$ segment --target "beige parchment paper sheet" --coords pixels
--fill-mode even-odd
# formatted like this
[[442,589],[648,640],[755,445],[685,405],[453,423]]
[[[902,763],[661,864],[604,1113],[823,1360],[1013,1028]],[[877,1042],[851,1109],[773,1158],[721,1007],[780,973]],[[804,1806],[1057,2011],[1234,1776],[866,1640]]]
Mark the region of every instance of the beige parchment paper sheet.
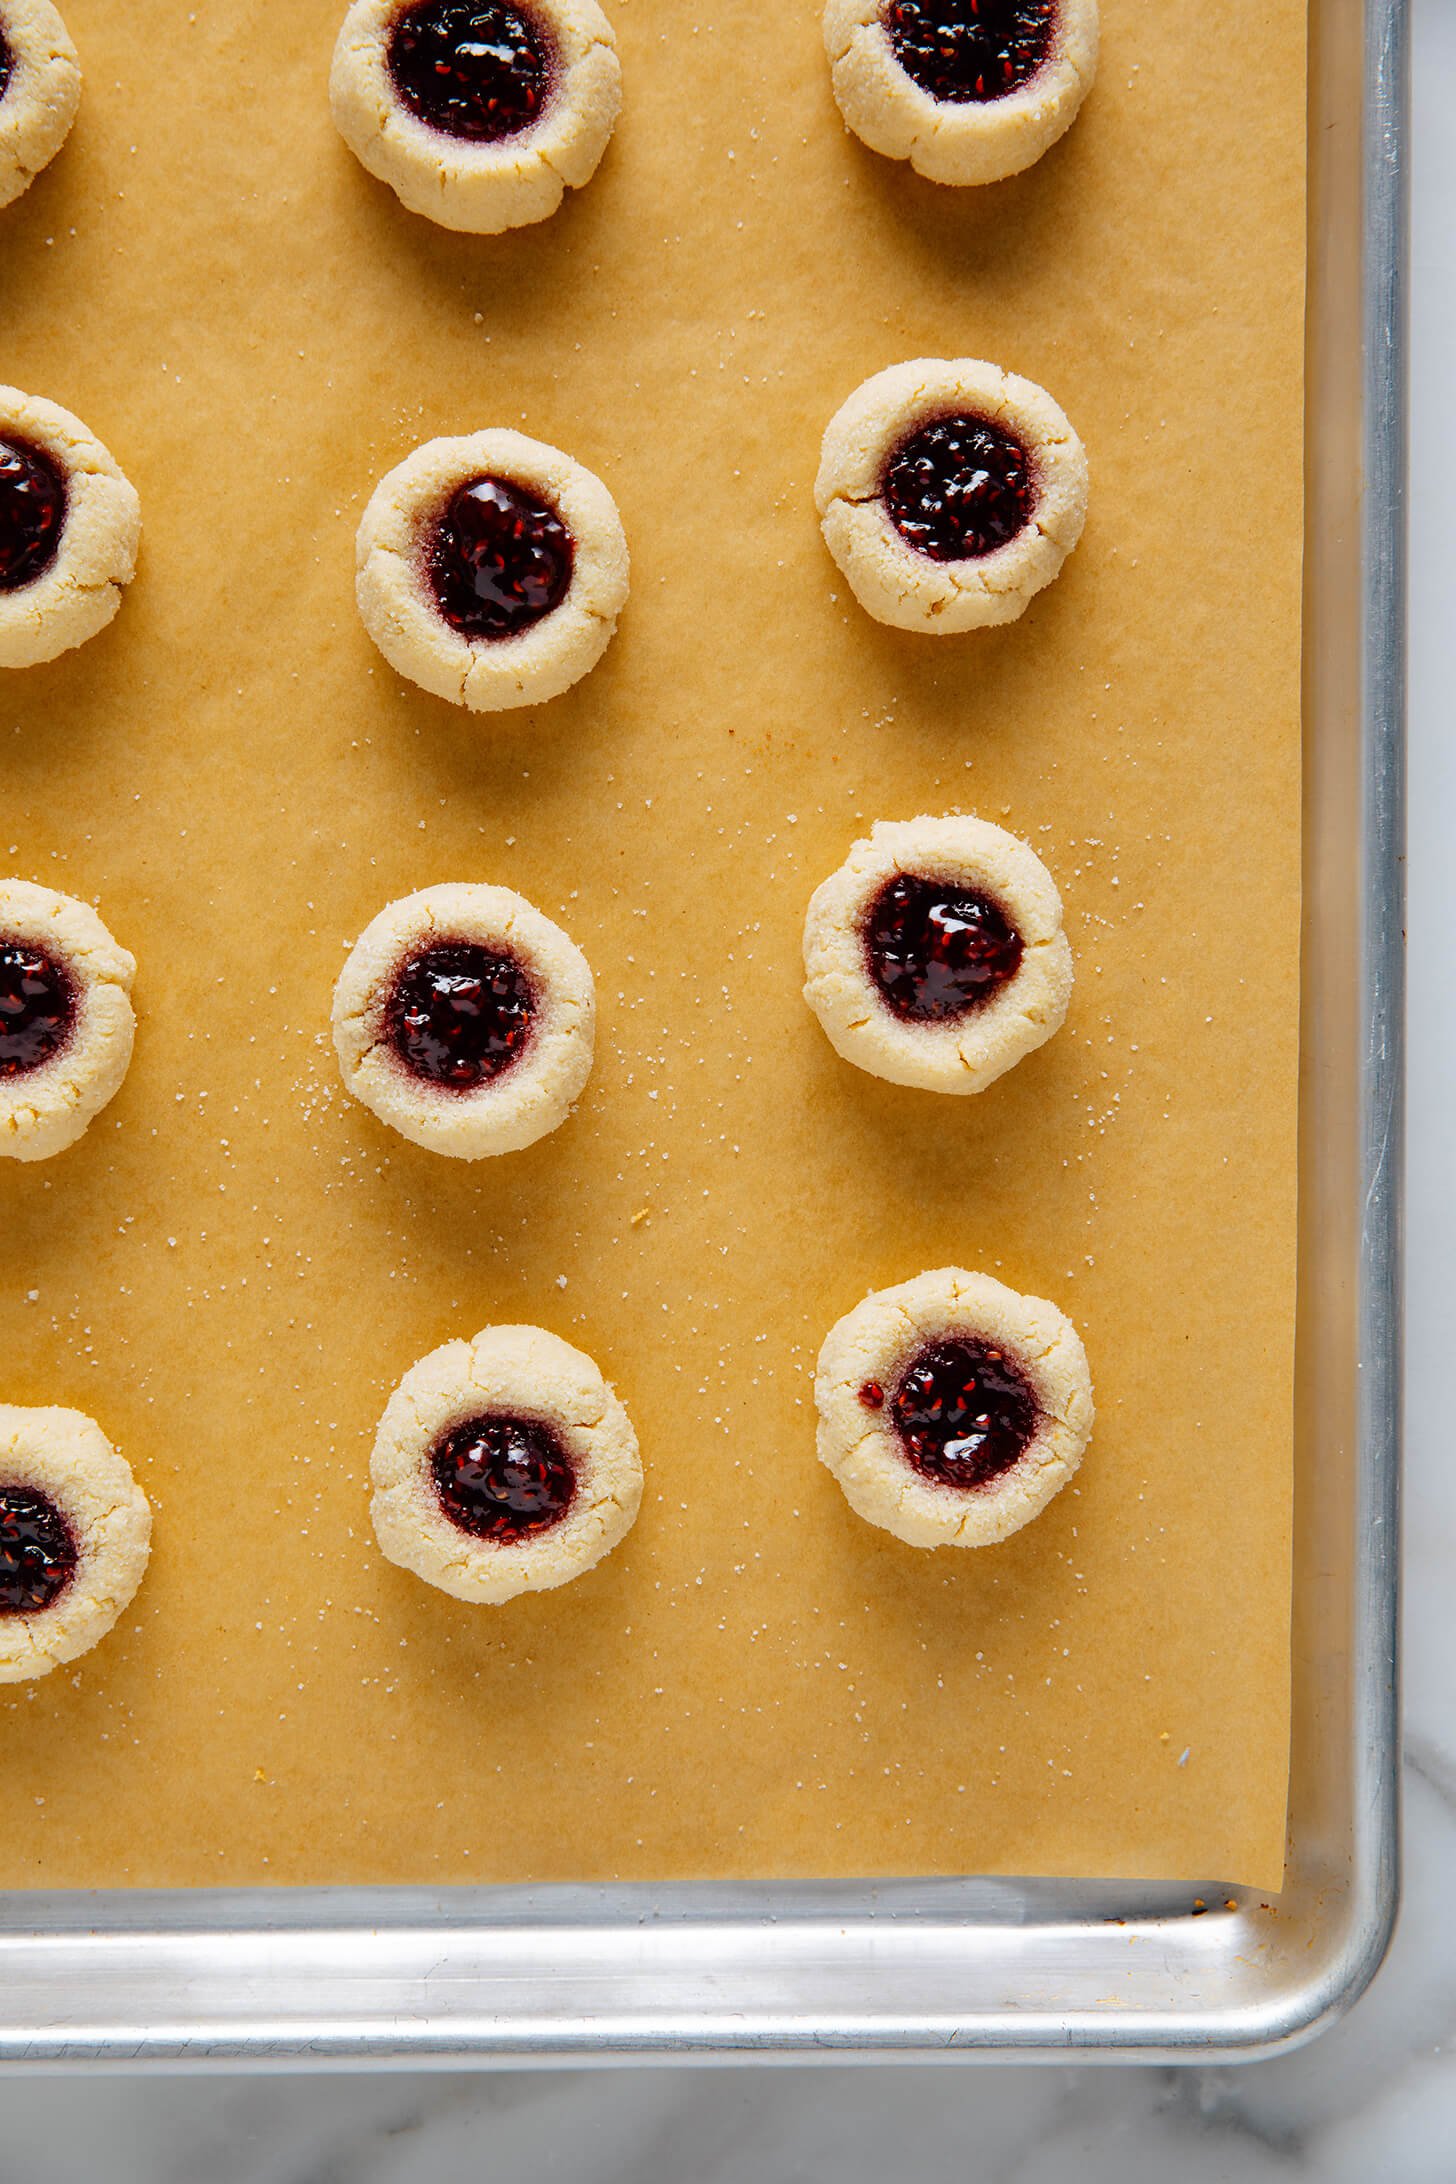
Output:
[[[0,376],[75,408],[114,449],[143,495],[143,564],[118,622],[83,651],[0,686],[2,868],[91,898],[139,960],[137,1056],[124,1091],[77,1151],[0,1175],[0,1350],[6,1399],[84,1407],[127,1454],[156,1504],[156,1558],[133,1614],[86,1662],[0,1699],[0,1883],[56,1885],[991,1872],[1224,1878],[1278,1885],[1286,1802],[1297,970],[1305,23],[1300,4],[1240,10],[1108,0],[1101,78],[1071,136],[1027,176],[981,192],[941,192],[847,138],[831,102],[813,2],[616,0],[627,107],[599,177],[548,225],[499,241],[452,237],[403,212],[334,137],[324,89],[339,0],[69,0],[87,84],[73,143],[0,225]],[[869,1289],[954,1261],[1058,1300],[1086,1337],[1100,1418],[1082,1476],[1029,1531],[986,1553],[920,1555],[858,1522],[814,1457],[811,1366],[824,1330]],[[397,682],[365,639],[352,602],[352,535],[372,484],[421,438],[503,422],[563,445],[609,481],[630,532],[635,586],[617,644],[585,685],[540,712],[477,721]],[[820,545],[810,491],[825,420],[868,372],[919,353],[992,357],[1048,386],[1089,445],[1092,516],[1063,578],[1011,629],[941,642],[883,631],[857,609]],[[953,1102],[879,1084],[837,1060],[798,997],[805,900],[875,817],[973,809],[1027,836],[1063,886],[1079,976],[1068,1028],[982,1098]],[[569,1591],[488,1611],[456,1605],[381,1561],[368,1528],[366,1474],[373,1425],[398,1374],[445,1338],[513,1318],[543,1323],[598,1357],[638,1425],[650,1490],[626,1546]],[[391,896],[456,877],[519,887],[584,945],[600,982],[599,1064],[577,1117],[529,1153],[468,1168],[405,1145],[341,1093],[326,1028],[344,949]]]

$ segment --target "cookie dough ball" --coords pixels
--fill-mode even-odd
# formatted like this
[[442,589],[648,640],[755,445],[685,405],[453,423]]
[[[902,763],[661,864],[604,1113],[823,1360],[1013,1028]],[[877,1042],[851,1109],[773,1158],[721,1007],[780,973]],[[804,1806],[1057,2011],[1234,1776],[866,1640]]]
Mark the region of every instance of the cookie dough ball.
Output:
[[49,661],[97,634],[114,616],[134,572],[140,535],[140,505],[136,493],[107,449],[67,410],[14,388],[0,386],[0,667],[21,668]]
[[349,956],[336,987],[333,1005],[334,1039],[346,1088],[381,1119],[412,1142],[455,1158],[474,1160],[528,1147],[563,1123],[586,1085],[594,1057],[595,986],[586,959],[562,930],[519,895],[501,887],[446,883],[389,904],[369,925]]
[[871,148],[891,158],[910,161],[917,172],[940,185],[980,185],[1019,173],[1034,163],[1071,125],[1095,76],[1099,32],[1096,0],[827,0],[823,23],[835,97],[848,126]]
[[621,103],[620,74],[612,27],[594,0],[523,0],[520,5],[464,0],[354,0],[339,32],[331,74],[331,106],[338,129],[363,166],[390,186],[406,207],[450,229],[488,235],[542,220],[557,210],[566,189],[589,182],[612,134]]
[[1089,1372],[1082,1342],[1066,1317],[1047,1301],[1019,1294],[988,1276],[947,1267],[871,1295],[833,1327],[820,1352],[815,1387],[819,1415],[818,1452],[857,1514],[914,1547],[979,1547],[1003,1540],[1036,1517],[1079,1467],[1095,1421]]
[[0,1684],[34,1679],[86,1653],[110,1631],[135,1596],[150,1555],[151,1511],[128,1466],[89,1417],[72,1409],[0,1406]]
[[0,0],[0,208],[17,199],[57,154],[72,127],[80,99],[81,79],[76,50],[51,0]]
[[394,669],[433,694],[477,712],[539,704],[566,691],[594,667],[610,643],[629,588],[629,553],[617,507],[602,481],[563,452],[507,428],[429,441],[386,475],[368,502],[357,538],[357,597],[366,630]]
[[1057,403],[1034,383],[979,360],[920,359],[889,368],[866,381],[839,410],[825,433],[815,495],[826,544],[864,609],[882,623],[919,633],[946,635],[1015,620],[1056,575],[1081,535],[1087,506],[1087,465],[1083,446]]
[[410,1369],[393,1395],[378,1430],[372,1461],[373,1521],[380,1548],[389,1559],[462,1601],[493,1604],[565,1584],[602,1560],[629,1532],[640,1507],[643,1479],[636,1436],[619,1398],[590,1358],[540,1327],[488,1327],[471,1341],[451,1341]]
[[0,1156],[29,1161],[45,1159],[73,1145],[122,1084],[132,1053],[135,1022],[130,996],[136,965],[89,906],[69,896],[20,880],[0,881]]
[[957,815],[878,823],[812,896],[804,930],[805,998],[838,1053],[869,1073],[897,1084],[953,1094],[978,1093],[1054,1035],[1065,1019],[1074,980],[1058,890],[1045,866],[1027,845],[1003,829],[974,817]]

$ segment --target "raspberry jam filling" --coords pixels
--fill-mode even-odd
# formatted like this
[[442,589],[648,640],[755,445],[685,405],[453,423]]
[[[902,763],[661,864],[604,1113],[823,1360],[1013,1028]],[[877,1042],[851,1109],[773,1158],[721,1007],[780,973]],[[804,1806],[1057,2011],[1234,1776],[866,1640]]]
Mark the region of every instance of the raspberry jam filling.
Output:
[[936,100],[957,104],[986,103],[1025,87],[1046,61],[1056,29],[1056,0],[887,0],[882,21],[898,62],[915,83]]
[[426,568],[437,608],[449,626],[466,639],[497,640],[520,634],[561,604],[571,584],[575,544],[557,509],[527,490],[499,478],[481,477],[460,486],[437,524],[426,551]]
[[29,942],[7,940],[0,936],[0,1082],[18,1077],[44,1065],[68,1043],[77,1013],[76,989],[67,969],[46,952]]
[[78,1561],[78,1549],[70,1527],[60,1510],[45,1496],[29,1487],[0,1485],[0,1614],[36,1614],[51,1607],[71,1583]]
[[67,506],[67,486],[62,468],[44,451],[24,439],[0,436],[0,593],[16,591],[42,575],[57,557]]
[[472,943],[447,941],[419,950],[400,966],[386,1012],[386,1033],[401,1063],[417,1077],[440,1088],[469,1093],[491,1082],[520,1057],[530,1040],[536,1012],[535,993],[523,967],[515,958]]
[[913,432],[890,456],[881,481],[881,496],[891,521],[908,545],[936,562],[981,558],[1009,543],[1031,522],[1037,500],[1031,459],[1019,440],[987,419],[959,413],[939,418]]
[[471,1536],[499,1544],[510,1544],[548,1531],[566,1516],[576,1496],[576,1475],[572,1463],[552,1430],[539,1422],[503,1415],[482,1415],[457,1426],[438,1443],[431,1455],[431,1472],[441,1507],[452,1523]]
[[4,97],[12,72],[12,55],[4,31],[3,25],[0,25],[0,98]]
[[387,51],[388,70],[400,99],[420,121],[446,135],[476,143],[494,143],[519,134],[537,121],[550,97],[554,75],[554,53],[547,35],[528,10],[473,0],[422,0],[400,13],[391,30]]
[[907,1369],[889,1403],[889,1416],[911,1467],[932,1482],[963,1489],[981,1488],[1001,1478],[1019,1461],[1036,1433],[1039,1417],[1037,1402],[1021,1373],[1006,1353],[979,1339],[959,1338],[927,1348]]
[[950,883],[901,874],[886,885],[872,903],[863,928],[869,976],[891,1012],[903,1021],[925,1024],[952,1020],[985,1005],[1016,975],[1025,953],[1021,936],[997,904],[979,892]]

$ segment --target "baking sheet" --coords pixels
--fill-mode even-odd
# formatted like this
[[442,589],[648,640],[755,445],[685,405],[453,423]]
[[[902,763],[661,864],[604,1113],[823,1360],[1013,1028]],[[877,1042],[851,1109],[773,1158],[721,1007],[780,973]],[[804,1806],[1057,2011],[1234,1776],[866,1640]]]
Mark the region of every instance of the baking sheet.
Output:
[[[1108,7],[1101,79],[1072,135],[1031,174],[963,203],[846,140],[827,93],[815,12],[617,2],[628,106],[599,178],[546,227],[494,243],[447,236],[406,215],[333,138],[323,93],[335,8],[75,5],[88,89],[74,143],[0,227],[4,376],[77,409],[119,455],[144,497],[143,572],[107,636],[0,691],[9,868],[92,897],[138,959],[139,1053],[122,1096],[75,1153],[0,1178],[0,1331],[7,1398],[87,1407],[131,1458],[158,1507],[158,1553],[136,1611],[87,1663],[0,1701],[0,1880],[5,1886],[1018,1871],[1279,1881],[1286,1779],[1297,957],[1304,11],[1227,27],[1134,0]],[[1063,1304],[1089,1344],[1100,1422],[1082,1477],[1028,1533],[978,1557],[920,1556],[858,1524],[814,1461],[809,1370],[824,1328],[867,1289],[948,1260],[985,1268]],[[398,683],[363,638],[351,603],[352,530],[374,480],[423,436],[510,422],[569,448],[612,485],[633,543],[634,593],[617,643],[587,684],[538,714],[473,721]],[[798,997],[798,932],[807,895],[872,819],[965,806],[1025,833],[1062,882],[1080,978],[1067,1030],[979,1101],[952,1104],[875,1083],[835,1060]],[[809,496],[822,423],[867,372],[911,354],[986,354],[1047,384],[1089,444],[1093,514],[1066,574],[1013,629],[928,645],[860,616],[819,545]],[[594,1352],[640,1430],[650,1493],[627,1545],[571,1591],[485,1615],[433,1595],[377,1558],[365,1513],[368,1440],[390,1385],[428,1347],[497,1318],[537,1319]],[[397,1141],[341,1095],[327,1038],[328,993],[348,942],[390,895],[453,876],[517,885],[586,947],[603,1004],[597,1072],[576,1120],[524,1156],[459,1170]]]

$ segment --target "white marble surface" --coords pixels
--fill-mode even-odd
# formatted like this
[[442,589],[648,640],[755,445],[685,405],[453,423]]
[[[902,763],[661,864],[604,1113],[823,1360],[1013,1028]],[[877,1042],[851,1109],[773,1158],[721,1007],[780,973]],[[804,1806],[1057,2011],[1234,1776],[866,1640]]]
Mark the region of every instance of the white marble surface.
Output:
[[1456,1132],[1449,1122],[1456,1093],[1456,719],[1456,129],[1456,3],[1416,0],[1414,286],[1409,1419],[1406,1697],[1408,1728],[1406,1910],[1388,1966],[1352,2017],[1310,2048],[1280,2061],[1237,2069],[903,2068],[186,2080],[5,2081],[0,2097],[0,2184],[353,2184],[686,2184],[867,2184],[899,2173],[923,2184],[989,2178],[1022,2184],[1256,2183],[1309,2177],[1325,2184],[1452,2184],[1456,2169],[1456,1685],[1456,1472],[1443,1393],[1456,1301]]

